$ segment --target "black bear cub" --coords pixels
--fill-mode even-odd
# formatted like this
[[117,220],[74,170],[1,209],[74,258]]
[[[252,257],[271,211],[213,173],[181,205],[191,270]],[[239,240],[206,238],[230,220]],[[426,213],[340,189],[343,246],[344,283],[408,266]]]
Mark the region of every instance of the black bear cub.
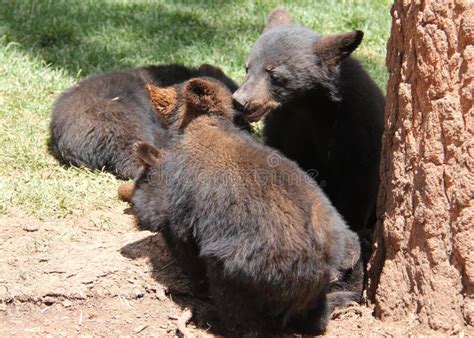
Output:
[[[161,119],[156,113],[151,105],[144,87],[145,83],[151,83],[162,86],[168,86],[199,76],[210,76],[223,82],[229,90],[236,91],[237,85],[218,68],[210,65],[202,65],[197,69],[189,68],[179,65],[162,65],[112,72],[87,78],[65,92],[57,100],[52,111],[50,146],[52,154],[62,163],[83,166],[93,169],[102,169],[111,172],[120,178],[135,178],[139,171],[140,163],[132,151],[132,146],[135,142],[142,141],[161,147],[166,141],[165,134]],[[241,118],[240,124],[245,125]]]
[[[163,150],[142,142],[135,145],[136,154],[142,161],[144,169],[135,182],[131,199],[135,213],[142,226],[162,232],[172,252],[199,292],[206,292],[213,302],[229,336],[264,336],[293,333],[317,334],[325,331],[331,308],[359,298],[361,272],[359,243],[356,234],[349,230],[342,218],[316,183],[292,161],[287,159],[278,152],[260,143],[234,125],[231,92],[220,83],[209,78],[196,78],[174,87],[162,88],[147,86],[153,104],[166,122],[169,141]],[[354,271],[352,285],[344,285],[342,273]]]
[[294,160],[306,171],[311,171],[333,204],[353,230],[362,231],[373,226],[376,199],[379,182],[378,172],[385,100],[382,93],[359,63],[349,56],[362,41],[363,33],[358,31],[329,35],[321,35],[308,28],[292,24],[289,13],[283,9],[275,9],[270,15],[265,30],[252,49],[246,65],[247,75],[242,85],[234,94],[234,100],[250,121],[256,121],[265,117],[263,135],[266,144],[281,151],[284,155]]

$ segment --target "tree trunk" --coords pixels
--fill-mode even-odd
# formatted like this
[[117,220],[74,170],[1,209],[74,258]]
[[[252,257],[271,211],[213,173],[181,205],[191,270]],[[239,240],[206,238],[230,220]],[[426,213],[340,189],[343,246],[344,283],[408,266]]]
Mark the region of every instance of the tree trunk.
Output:
[[454,333],[474,324],[474,112],[473,108],[474,84],[474,6],[472,1],[428,0],[396,1],[392,8],[392,29],[388,47],[387,64],[390,74],[387,90],[387,102],[381,166],[381,183],[378,199],[378,219],[374,236],[374,252],[368,267],[367,297],[375,304],[375,313],[379,318],[396,320],[413,317],[433,329]]

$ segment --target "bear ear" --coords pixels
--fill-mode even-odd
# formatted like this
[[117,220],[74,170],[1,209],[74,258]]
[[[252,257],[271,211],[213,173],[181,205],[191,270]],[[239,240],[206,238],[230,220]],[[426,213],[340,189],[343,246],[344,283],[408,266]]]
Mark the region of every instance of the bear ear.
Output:
[[134,152],[141,161],[144,166],[150,166],[154,165],[158,163],[158,158],[159,154],[158,150],[151,145],[145,142],[138,142],[133,145],[133,148]]
[[160,88],[148,83],[145,86],[155,111],[159,114],[162,119],[164,125],[167,126],[169,123],[169,116],[175,105],[177,100],[177,96],[176,89],[172,87],[166,88]]
[[198,69],[199,73],[204,75],[207,76],[220,77],[224,77],[225,75],[221,68],[208,64],[201,64]]
[[324,63],[331,66],[334,66],[347,57],[358,47],[362,40],[364,33],[361,31],[355,30],[357,31],[335,34],[325,35],[318,39],[315,45],[315,51]]
[[196,78],[188,81],[186,83],[183,90],[186,103],[186,108],[181,115],[180,124],[179,123],[181,129],[185,128],[193,119],[201,115],[204,115],[210,112],[216,108],[216,86],[213,82],[203,79]]
[[264,32],[265,32],[277,26],[287,25],[291,24],[291,16],[287,10],[283,8],[277,8],[273,10],[269,14],[266,25],[263,31]]
[[187,109],[186,110],[186,115],[191,118],[210,113],[224,113],[231,109],[231,96],[222,84],[202,78],[197,78],[188,81],[184,87],[184,95],[186,102]]
[[207,109],[212,107],[212,104],[215,99],[217,88],[217,84],[209,80],[202,78],[196,78],[186,82],[184,88],[184,92],[187,104],[202,112],[206,111]]

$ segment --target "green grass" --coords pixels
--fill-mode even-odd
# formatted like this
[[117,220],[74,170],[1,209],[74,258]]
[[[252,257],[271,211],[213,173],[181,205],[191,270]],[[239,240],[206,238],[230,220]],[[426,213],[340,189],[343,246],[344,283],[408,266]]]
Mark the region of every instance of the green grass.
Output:
[[113,69],[163,63],[179,63],[196,66],[202,63],[217,64],[239,83],[244,77],[243,65],[250,48],[261,32],[268,12],[276,6],[283,6],[289,9],[295,21],[323,33],[339,32],[354,29],[362,29],[365,33],[364,42],[354,55],[363,63],[379,85],[384,91],[387,77],[384,65],[386,44],[390,26],[390,0],[302,1],[163,1],[21,0],[0,0],[0,215],[20,212],[46,219],[50,218],[80,216],[91,210],[106,209],[116,203],[116,188],[119,182],[110,174],[60,166],[47,152],[48,127],[51,107],[58,94],[78,80],[88,75]]

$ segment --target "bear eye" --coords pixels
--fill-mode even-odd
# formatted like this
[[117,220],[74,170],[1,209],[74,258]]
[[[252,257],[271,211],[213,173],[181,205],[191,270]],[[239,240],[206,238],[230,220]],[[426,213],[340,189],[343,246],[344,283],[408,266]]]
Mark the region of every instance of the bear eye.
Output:
[[267,72],[271,79],[272,80],[277,80],[279,77],[277,73],[274,68],[275,67],[271,67],[269,66],[265,68],[266,72]]

